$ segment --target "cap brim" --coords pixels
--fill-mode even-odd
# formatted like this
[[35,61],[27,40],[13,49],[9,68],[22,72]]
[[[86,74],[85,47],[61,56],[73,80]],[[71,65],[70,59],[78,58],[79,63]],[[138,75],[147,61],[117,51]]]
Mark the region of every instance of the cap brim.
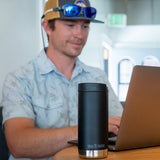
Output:
[[90,22],[97,23],[105,23],[103,21],[97,20],[93,20]]

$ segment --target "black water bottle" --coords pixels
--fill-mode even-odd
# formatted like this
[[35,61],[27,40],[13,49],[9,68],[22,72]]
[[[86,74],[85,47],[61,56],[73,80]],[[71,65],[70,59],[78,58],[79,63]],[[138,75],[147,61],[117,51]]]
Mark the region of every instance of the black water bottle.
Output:
[[107,156],[108,150],[108,92],[106,84],[96,83],[80,83],[78,87],[78,148],[79,154],[81,158],[103,158]]

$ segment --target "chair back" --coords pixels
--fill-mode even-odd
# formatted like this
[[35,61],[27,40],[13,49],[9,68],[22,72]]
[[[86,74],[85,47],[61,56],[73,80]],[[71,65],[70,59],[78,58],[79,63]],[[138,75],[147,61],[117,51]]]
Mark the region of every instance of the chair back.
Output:
[[0,160],[8,160],[9,156],[9,151],[7,146],[5,137],[4,130],[2,123],[3,118],[2,115],[2,108],[0,105]]

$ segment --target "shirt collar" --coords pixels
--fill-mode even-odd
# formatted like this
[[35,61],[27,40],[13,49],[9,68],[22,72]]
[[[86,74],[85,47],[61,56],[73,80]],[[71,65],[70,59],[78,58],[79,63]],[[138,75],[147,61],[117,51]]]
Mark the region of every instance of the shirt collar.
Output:
[[47,56],[44,50],[44,48],[40,53],[37,59],[37,64],[40,71],[40,74],[46,74],[54,70],[57,70],[55,66],[52,62]]
[[89,68],[81,61],[80,62],[79,58],[77,58],[74,70],[72,75],[72,79],[73,78],[80,74],[84,72],[89,72]]

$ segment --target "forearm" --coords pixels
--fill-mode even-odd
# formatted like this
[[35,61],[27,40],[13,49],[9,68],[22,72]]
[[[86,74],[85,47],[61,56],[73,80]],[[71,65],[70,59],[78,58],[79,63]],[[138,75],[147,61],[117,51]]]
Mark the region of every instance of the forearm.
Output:
[[77,139],[77,127],[66,127],[68,128],[52,129],[44,129],[30,128],[26,128],[22,130],[16,131],[16,135],[15,133],[14,136],[11,137],[14,139],[11,144],[9,148],[10,148],[12,155],[16,157],[17,158],[39,158],[50,157],[54,155],[55,153],[64,148],[69,146],[67,142],[69,140],[73,139]]
[[[42,130],[36,129],[30,129],[26,130],[23,136],[28,138],[21,138],[22,140],[19,145],[19,150],[21,151],[22,157],[39,158],[48,157],[52,156],[57,152],[62,149],[68,146],[67,140],[75,139],[77,138],[76,134],[76,130],[75,127],[67,127],[69,128],[53,129],[40,129]],[[26,136],[25,135],[26,133]]]

